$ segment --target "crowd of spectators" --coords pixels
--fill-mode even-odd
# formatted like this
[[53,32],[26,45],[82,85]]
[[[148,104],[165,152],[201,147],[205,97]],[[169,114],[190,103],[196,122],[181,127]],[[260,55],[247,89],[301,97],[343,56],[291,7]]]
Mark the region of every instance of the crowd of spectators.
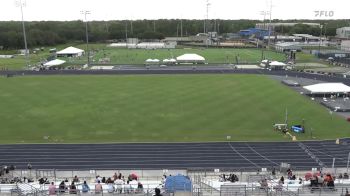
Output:
[[239,180],[238,176],[234,174],[227,174],[229,175],[225,174],[222,174],[218,177],[220,177],[219,181],[222,182],[226,182],[228,181],[234,183],[234,182],[238,182]]
[[[78,194],[79,192],[86,193],[93,192],[98,194],[99,193],[107,192],[110,193],[143,193],[143,184],[139,181],[138,177],[134,174],[129,175],[127,179],[120,173],[119,174],[115,173],[112,177],[105,178],[107,177],[96,176],[94,183],[94,189],[90,188],[89,184],[85,180],[82,184],[77,176],[75,176],[68,187],[69,182],[68,179],[64,180],[57,186],[52,181],[48,189],[50,195],[56,195],[57,193],[61,193]],[[40,184],[44,184],[49,183],[46,178],[41,178],[39,181]],[[78,190],[78,186],[82,186],[80,190]],[[161,196],[160,191],[158,196]]]

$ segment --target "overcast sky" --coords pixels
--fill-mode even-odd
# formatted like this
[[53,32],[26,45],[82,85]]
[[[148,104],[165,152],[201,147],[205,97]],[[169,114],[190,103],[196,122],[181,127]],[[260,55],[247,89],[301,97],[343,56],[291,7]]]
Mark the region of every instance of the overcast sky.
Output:
[[[206,17],[206,0],[21,0],[26,2],[24,9],[24,17],[26,21],[41,20],[57,20],[61,21],[70,20],[82,20],[81,10],[90,10],[92,14],[88,16],[89,20],[115,20],[130,19],[134,20],[139,19],[173,19],[177,18],[190,19],[202,19]],[[281,19],[350,19],[350,14],[349,10],[350,4],[350,0],[273,0],[272,18]],[[270,0],[209,0],[210,4],[209,13],[209,18],[226,19],[263,19],[261,11],[270,9]],[[9,20],[21,20],[21,14],[20,9],[16,4],[16,0],[0,0],[0,21]],[[315,17],[315,11],[333,11],[334,17]]]

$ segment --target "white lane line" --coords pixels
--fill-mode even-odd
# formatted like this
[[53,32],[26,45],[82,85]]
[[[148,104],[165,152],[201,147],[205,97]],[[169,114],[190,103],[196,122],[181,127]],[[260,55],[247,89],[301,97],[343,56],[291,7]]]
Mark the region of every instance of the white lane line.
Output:
[[233,151],[234,152],[236,153],[241,157],[253,165],[257,168],[260,168],[257,164],[248,159],[236,150],[231,144],[232,143],[228,143],[230,147]]
[[275,162],[269,159],[258,152],[254,149],[247,143],[246,142],[247,147],[261,157],[266,160],[270,162],[271,163],[276,164],[274,165],[278,166],[280,165]]
[[309,147],[310,150],[320,153],[332,158],[340,159],[342,161],[346,162],[347,160],[348,159],[340,158],[336,157],[324,152],[317,150],[313,148]]

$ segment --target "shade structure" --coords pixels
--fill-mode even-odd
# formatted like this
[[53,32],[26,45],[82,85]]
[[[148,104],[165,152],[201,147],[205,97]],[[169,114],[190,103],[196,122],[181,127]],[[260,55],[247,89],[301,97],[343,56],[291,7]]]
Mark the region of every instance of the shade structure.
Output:
[[185,54],[183,55],[182,55],[176,58],[177,62],[180,63],[203,63],[205,62],[205,58],[197,54]]
[[350,92],[350,87],[342,83],[321,83],[312,85],[302,87],[312,94],[331,94],[338,93],[345,94]]
[[158,59],[148,59],[144,62],[149,63],[158,63],[161,61]]
[[75,56],[82,56],[84,52],[84,50],[70,46],[71,47],[68,47],[62,50],[57,52],[57,54],[56,52],[57,56],[66,56],[70,57]]
[[273,61],[268,65],[273,66],[286,66],[286,64],[285,63],[276,61]]
[[173,176],[169,176],[166,178],[165,185],[165,189],[167,193],[173,193],[181,191],[182,192],[190,192],[192,189],[192,183],[189,177],[185,176],[178,174],[180,175]]
[[52,67],[61,65],[65,63],[66,61],[58,59],[57,59],[50,61],[44,64],[42,64],[46,67]]

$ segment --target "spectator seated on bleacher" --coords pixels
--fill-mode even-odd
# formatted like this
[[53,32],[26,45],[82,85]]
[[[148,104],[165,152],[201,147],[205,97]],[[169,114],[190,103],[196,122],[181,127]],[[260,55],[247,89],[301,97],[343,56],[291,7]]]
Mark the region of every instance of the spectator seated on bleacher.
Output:
[[107,184],[112,183],[113,183],[113,180],[110,178],[108,178],[105,183]]
[[292,180],[293,174],[291,169],[288,169],[287,171],[288,179],[291,180]]
[[155,188],[155,192],[154,196],[162,196],[161,192],[159,188]]
[[136,180],[137,181],[138,180],[138,176],[135,174],[133,173],[129,175],[128,178],[129,181]]
[[343,174],[341,172],[338,176],[339,179],[343,179]]
[[97,177],[96,175],[95,183],[98,183],[98,181],[101,182],[102,180],[102,178],[98,175]]
[[282,191],[283,187],[283,184],[281,180],[279,180],[278,183],[279,184],[273,187],[276,191]]
[[123,186],[124,182],[120,177],[119,179],[119,175],[117,181],[116,179],[114,183],[116,184],[116,189],[117,193],[122,193]]
[[138,193],[142,193],[143,191],[143,184],[140,182],[138,182],[138,184],[136,192]]
[[229,179],[228,180],[233,183],[236,182],[238,182],[239,181],[238,176],[234,174],[230,174]]
[[79,182],[79,178],[76,176],[75,176],[72,181],[75,183],[78,183]]
[[325,178],[324,179],[324,185],[331,189],[334,189],[334,178],[330,175],[332,174],[327,174]]
[[115,182],[118,178],[118,176],[116,172],[115,172],[112,178],[113,178],[113,179]]
[[221,182],[225,182],[226,181],[225,174],[221,174],[219,177],[219,181]]
[[74,183],[75,182],[72,182],[69,188],[69,194],[77,194],[77,189]]
[[132,192],[132,188],[130,182],[131,181],[127,181],[127,182],[124,186],[124,193],[127,193],[128,194]]
[[57,192],[61,193],[65,193],[67,190],[68,189],[67,186],[66,186],[64,181],[62,181],[59,186],[59,191]]
[[279,181],[280,182],[282,183],[280,184],[284,184],[284,177],[282,175]]
[[113,182],[111,182],[107,184],[107,189],[108,193],[114,193],[115,189]]
[[349,179],[349,177],[348,173],[344,173],[343,178],[344,179]]
[[82,186],[82,192],[84,193],[88,193],[90,190],[90,188],[86,182],[85,180]]
[[268,189],[268,186],[267,179],[263,179],[260,183],[259,181],[260,184],[260,188],[266,190]]
[[54,182],[51,182],[51,184],[48,189],[49,195],[56,195],[57,193],[56,194],[57,189],[56,191],[56,185],[55,187]]
[[103,191],[102,185],[101,184],[99,180],[95,186],[95,193],[98,194],[102,193]]
[[38,180],[40,185],[47,184],[49,184],[49,180],[48,182],[47,178],[41,178]]

